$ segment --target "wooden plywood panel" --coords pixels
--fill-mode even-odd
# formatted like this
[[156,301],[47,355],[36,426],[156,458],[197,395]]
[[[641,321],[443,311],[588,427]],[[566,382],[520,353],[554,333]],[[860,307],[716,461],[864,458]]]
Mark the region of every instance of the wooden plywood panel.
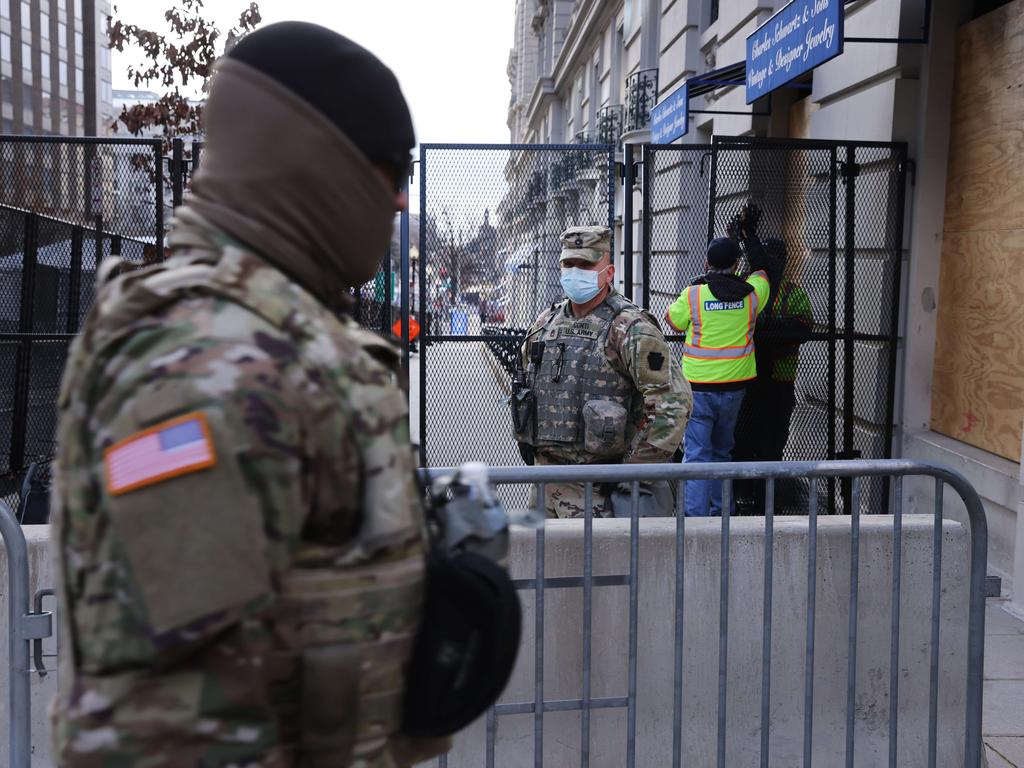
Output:
[[967,231],[1024,227],[1024,205],[1022,199],[1024,180],[1024,90],[1024,5],[1018,0],[964,26],[958,34],[956,75],[946,202],[946,231]]
[[1008,253],[1024,254],[1024,229],[1013,230],[947,233],[944,240],[940,296],[940,313],[933,383],[932,426],[937,431],[1015,461],[1019,460],[1021,439],[1021,421],[1024,416],[1024,314],[1021,310],[1021,298],[1024,294],[1024,271],[1004,257]]
[[1024,194],[1024,0],[1017,0],[962,27],[958,34],[956,74],[948,172],[932,407],[932,429],[1012,460],[1019,461],[1024,410]]

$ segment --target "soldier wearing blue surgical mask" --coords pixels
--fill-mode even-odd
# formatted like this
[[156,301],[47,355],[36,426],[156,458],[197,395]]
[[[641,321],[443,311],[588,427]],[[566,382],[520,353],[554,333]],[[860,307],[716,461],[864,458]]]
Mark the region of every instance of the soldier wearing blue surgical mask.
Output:
[[[561,282],[566,298],[544,311],[529,331],[522,350],[521,368],[511,400],[514,432],[525,462],[543,465],[668,462],[681,444],[692,402],[690,387],[676,365],[656,319],[615,291],[610,229],[596,227],[573,227],[561,234]],[[548,484],[544,503],[549,516],[578,517],[586,510],[582,483]],[[641,489],[641,515],[670,515],[674,505],[668,484],[649,484]],[[593,513],[601,517],[629,514],[628,500],[613,487],[597,487],[593,495]]]

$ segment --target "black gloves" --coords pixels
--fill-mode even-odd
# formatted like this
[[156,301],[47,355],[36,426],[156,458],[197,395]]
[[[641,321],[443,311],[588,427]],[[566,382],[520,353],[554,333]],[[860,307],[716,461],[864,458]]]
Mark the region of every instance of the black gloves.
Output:
[[739,212],[732,218],[727,227],[727,235],[734,240],[743,241],[756,236],[758,224],[762,214],[761,208],[752,201],[748,201]]

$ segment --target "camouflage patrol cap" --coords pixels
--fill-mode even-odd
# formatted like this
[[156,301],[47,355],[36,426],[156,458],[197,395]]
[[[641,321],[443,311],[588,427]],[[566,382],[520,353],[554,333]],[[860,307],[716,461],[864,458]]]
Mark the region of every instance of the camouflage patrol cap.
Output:
[[560,236],[562,247],[560,261],[571,259],[582,259],[595,264],[605,255],[611,253],[611,231],[608,227],[598,226],[581,226],[568,228]]

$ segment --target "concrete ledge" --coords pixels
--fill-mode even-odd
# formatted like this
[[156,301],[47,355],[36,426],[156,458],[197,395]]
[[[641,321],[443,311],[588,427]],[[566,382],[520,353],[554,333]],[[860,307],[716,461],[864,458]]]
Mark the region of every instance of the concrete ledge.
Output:
[[[671,766],[674,656],[675,521],[644,519],[641,523],[636,741],[638,766]],[[718,683],[720,520],[686,520],[684,587],[683,765],[702,766],[715,764]],[[759,765],[764,545],[763,521],[756,518],[733,519],[730,543],[727,762],[730,768]],[[778,518],[775,523],[770,766],[802,765],[807,574],[807,518]],[[862,518],[856,711],[856,766],[887,764],[892,517]],[[832,765],[844,754],[850,550],[849,517],[819,519],[813,748],[815,764]],[[900,653],[899,766],[926,764],[929,678],[932,520],[924,515],[904,517]],[[939,765],[962,766],[967,625],[968,536],[964,526],[948,520],[944,525],[939,690]],[[545,594],[544,697],[549,700],[579,698],[582,684],[582,589],[550,590]],[[595,588],[593,602],[592,696],[623,696],[627,693],[628,587]],[[548,521],[545,546],[546,577],[582,575],[582,521]],[[602,710],[591,714],[591,766],[619,768],[626,763],[626,710]],[[544,765],[579,765],[580,713],[556,712],[544,715]],[[629,572],[629,522],[601,519],[594,524],[594,575]],[[499,718],[495,764],[507,768],[533,766],[533,715]],[[534,592],[522,592],[525,613],[524,632],[518,667],[502,702],[534,701]],[[482,720],[458,736],[448,764],[453,767],[482,765],[486,731]],[[510,556],[515,577],[534,577],[535,533],[517,531]]]
[[[909,434],[905,437],[903,452],[905,458],[931,461],[943,464],[962,473],[981,496],[986,512],[989,538],[989,571],[1004,578],[1004,594],[1012,595],[1018,610],[1024,610],[1024,590],[1013,589],[1016,580],[1024,580],[1024,533],[1024,524],[1018,520],[1024,491],[1020,481],[1020,465],[943,435],[931,431]],[[930,513],[934,504],[934,480],[922,477],[908,477],[904,484],[906,511]],[[947,492],[944,496],[944,516],[966,522],[966,511],[956,494]]]
[[942,463],[962,473],[982,497],[1007,508],[1015,509],[1020,501],[1021,465],[941,434],[930,431],[906,435],[903,457],[928,460]]

